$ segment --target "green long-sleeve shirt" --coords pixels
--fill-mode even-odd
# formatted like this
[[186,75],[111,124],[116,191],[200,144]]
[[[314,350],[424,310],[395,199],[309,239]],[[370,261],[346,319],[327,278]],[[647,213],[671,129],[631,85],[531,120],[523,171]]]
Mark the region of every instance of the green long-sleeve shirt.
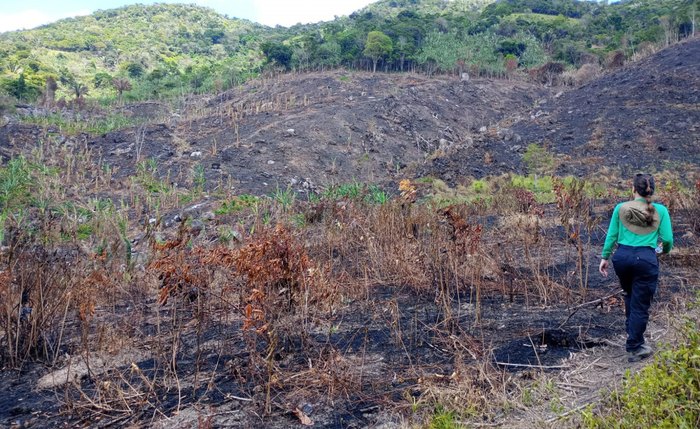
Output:
[[623,203],[620,203],[615,207],[608,230],[602,253],[602,259],[608,259],[612,253],[616,243],[630,246],[641,247],[647,246],[653,248],[657,247],[660,238],[663,245],[663,253],[669,253],[673,246],[673,235],[670,217],[666,207],[657,203],[653,203],[659,215],[660,219],[659,228],[655,231],[651,233],[643,235],[636,234],[626,228],[620,221],[619,210]]

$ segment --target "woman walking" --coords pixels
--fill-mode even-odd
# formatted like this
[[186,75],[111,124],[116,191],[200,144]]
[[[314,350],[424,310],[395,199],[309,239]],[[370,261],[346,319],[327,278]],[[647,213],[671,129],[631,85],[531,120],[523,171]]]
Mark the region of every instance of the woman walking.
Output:
[[[660,204],[651,201],[655,188],[654,178],[648,174],[636,174],[633,183],[634,200],[617,204],[614,210],[603,249],[599,270],[603,276],[608,277],[608,260],[617,242],[618,246],[612,258],[613,266],[624,293],[627,338],[626,347],[629,362],[635,362],[648,357],[653,353],[651,347],[645,344],[644,335],[647,325],[651,303],[657,287],[659,271],[657,253],[669,253],[673,245],[672,225],[667,208]],[[663,245],[658,247],[659,239]]]

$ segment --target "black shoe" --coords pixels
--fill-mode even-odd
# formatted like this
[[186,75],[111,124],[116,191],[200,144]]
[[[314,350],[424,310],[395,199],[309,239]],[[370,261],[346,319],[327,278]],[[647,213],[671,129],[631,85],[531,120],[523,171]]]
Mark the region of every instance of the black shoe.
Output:
[[637,362],[647,358],[653,354],[653,351],[651,347],[645,344],[644,344],[636,350],[628,353],[628,362]]

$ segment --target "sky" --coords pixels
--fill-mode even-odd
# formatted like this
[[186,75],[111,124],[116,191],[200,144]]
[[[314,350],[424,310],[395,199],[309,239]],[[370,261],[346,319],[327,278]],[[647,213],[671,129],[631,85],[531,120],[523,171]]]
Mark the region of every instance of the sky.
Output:
[[[160,0],[159,3],[193,3],[211,8],[230,17],[242,18],[270,26],[280,25],[289,26],[299,23],[307,23],[331,20],[336,16],[348,15],[372,2],[374,0],[188,0],[182,1]],[[64,18],[89,14],[100,9],[109,9],[135,3],[150,4],[157,2],[153,0],[132,1],[128,0],[0,0],[0,32],[31,28]]]

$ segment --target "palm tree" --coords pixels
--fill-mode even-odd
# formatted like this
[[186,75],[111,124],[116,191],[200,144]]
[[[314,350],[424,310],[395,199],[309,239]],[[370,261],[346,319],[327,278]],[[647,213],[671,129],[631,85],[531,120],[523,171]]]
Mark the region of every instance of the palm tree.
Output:
[[128,91],[132,89],[132,86],[129,80],[124,78],[115,78],[111,81],[113,86],[118,93],[118,97],[120,105],[122,102],[122,96],[124,91]]

